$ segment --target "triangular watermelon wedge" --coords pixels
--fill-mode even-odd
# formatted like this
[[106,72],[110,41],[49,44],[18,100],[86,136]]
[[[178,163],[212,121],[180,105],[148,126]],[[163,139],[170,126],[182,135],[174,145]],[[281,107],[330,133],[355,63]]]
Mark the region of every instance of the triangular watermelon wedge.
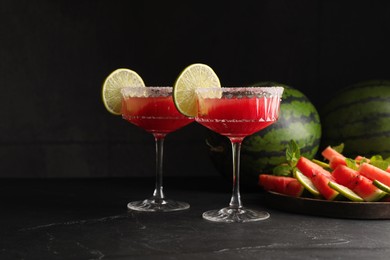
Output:
[[291,177],[279,176],[272,175],[266,174],[260,174],[259,177],[259,186],[263,187],[265,191],[271,191],[279,193],[286,195],[297,197],[301,196],[304,190],[304,188],[297,179]]
[[333,189],[328,185],[329,181],[334,181],[334,179],[331,174],[331,173],[327,171],[320,166],[305,157],[301,156],[297,163],[296,167],[306,176],[310,179],[323,197],[327,200],[334,200],[340,193]]

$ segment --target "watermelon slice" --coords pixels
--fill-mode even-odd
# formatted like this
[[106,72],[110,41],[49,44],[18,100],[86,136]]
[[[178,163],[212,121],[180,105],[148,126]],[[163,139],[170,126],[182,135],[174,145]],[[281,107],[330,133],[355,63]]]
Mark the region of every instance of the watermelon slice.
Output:
[[[364,158],[366,163],[370,163],[370,159],[366,158],[362,156],[358,155],[357,157],[356,155],[355,161],[359,163],[360,163]],[[385,171],[390,173],[390,165]]]
[[345,156],[344,158],[337,156],[332,157],[329,161],[329,167],[333,170],[335,169],[340,165],[346,166],[347,165]]
[[339,165],[332,173],[332,177],[333,176],[337,183],[345,186],[353,191],[362,198],[366,201],[378,201],[387,194],[380,189],[375,186],[371,180],[363,176],[356,171],[348,167],[343,165]]
[[297,179],[291,177],[279,176],[272,175],[266,174],[260,174],[259,177],[259,185],[268,191],[271,191],[287,195],[296,197],[300,197],[302,194],[304,190],[304,188]]
[[327,146],[322,152],[323,157],[329,161],[329,166],[331,169],[335,169],[338,165],[346,165],[346,157],[332,148],[333,147]]
[[337,151],[335,150],[330,146],[326,147],[322,152],[323,153],[321,153],[324,158],[330,161],[333,157],[339,157],[341,159],[345,160],[346,158],[346,157]]
[[[313,174],[317,171],[320,171],[327,175],[331,177],[331,173],[327,171],[319,165],[306,158],[302,156],[301,156],[298,161],[296,167],[306,176],[310,178],[311,178]],[[305,172],[302,171],[301,168],[305,169]]]
[[300,157],[296,165],[299,170],[313,182],[313,184],[318,190],[323,197],[327,200],[334,200],[340,193],[328,186],[329,181],[334,181],[334,179],[330,172],[327,171],[320,166],[316,164],[310,160],[304,157]]
[[390,186],[390,173],[372,165],[367,163],[362,163],[364,164],[361,164],[358,170],[359,173],[364,176],[373,181],[376,180],[377,180],[388,186]]

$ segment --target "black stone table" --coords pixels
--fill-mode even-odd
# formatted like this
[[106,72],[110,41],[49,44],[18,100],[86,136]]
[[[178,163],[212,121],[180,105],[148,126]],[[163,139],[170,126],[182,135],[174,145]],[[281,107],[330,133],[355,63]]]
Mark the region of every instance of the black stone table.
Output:
[[[165,192],[168,197],[189,202],[192,207],[186,211],[167,213],[141,213],[128,211],[125,206],[129,200],[144,199],[152,193],[154,179],[132,179],[54,179],[48,180],[4,179],[0,180],[0,259],[224,259],[390,259],[390,220],[357,220],[329,218],[296,214],[270,209],[271,217],[267,220],[260,222],[236,224],[212,223],[201,219],[202,211],[226,206],[230,196],[230,185],[228,181],[216,178],[165,178]],[[264,210],[261,190],[243,189],[242,196],[245,205]]]

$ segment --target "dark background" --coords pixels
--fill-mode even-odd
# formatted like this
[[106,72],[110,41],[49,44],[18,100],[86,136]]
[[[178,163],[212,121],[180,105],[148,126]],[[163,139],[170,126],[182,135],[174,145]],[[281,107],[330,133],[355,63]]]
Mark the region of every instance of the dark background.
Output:
[[[185,66],[197,62],[207,63],[216,71],[223,85],[242,85],[267,80],[272,80],[291,85],[303,91],[319,109],[339,89],[359,81],[375,79],[389,79],[390,41],[390,1],[331,1],[309,0],[227,1],[75,1],[22,1],[0,0],[0,177],[83,177],[154,176],[154,142],[152,136],[125,121],[106,112],[100,97],[101,85],[105,77],[116,68],[127,67],[139,73],[147,85],[171,85]],[[206,132],[203,127],[193,124],[167,136],[165,144],[165,175],[198,176],[217,174],[209,159],[204,139]]]

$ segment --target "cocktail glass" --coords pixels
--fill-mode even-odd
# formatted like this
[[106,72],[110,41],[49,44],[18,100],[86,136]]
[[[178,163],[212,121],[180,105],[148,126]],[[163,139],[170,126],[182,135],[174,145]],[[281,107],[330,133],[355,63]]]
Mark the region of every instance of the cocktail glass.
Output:
[[274,123],[278,120],[281,98],[284,89],[281,87],[234,87],[230,88],[200,88],[196,90],[198,107],[197,115],[194,119],[199,123],[215,132],[228,137],[232,143],[233,166],[233,186],[231,199],[228,207],[216,210],[211,210],[203,213],[203,218],[211,221],[220,222],[247,222],[263,220],[269,218],[270,214],[264,211],[260,211],[244,208],[241,200],[240,189],[240,151],[242,142],[245,137],[261,130]]
[[174,104],[172,96],[172,87],[126,87],[121,90],[122,94],[122,117],[131,123],[153,134],[156,146],[156,172],[155,189],[151,198],[139,201],[131,202],[127,204],[128,209],[139,211],[163,212],[183,210],[187,209],[191,206],[188,203],[166,199],[163,190],[163,149],[164,139],[166,135],[194,121],[194,119],[185,116],[178,112]]

